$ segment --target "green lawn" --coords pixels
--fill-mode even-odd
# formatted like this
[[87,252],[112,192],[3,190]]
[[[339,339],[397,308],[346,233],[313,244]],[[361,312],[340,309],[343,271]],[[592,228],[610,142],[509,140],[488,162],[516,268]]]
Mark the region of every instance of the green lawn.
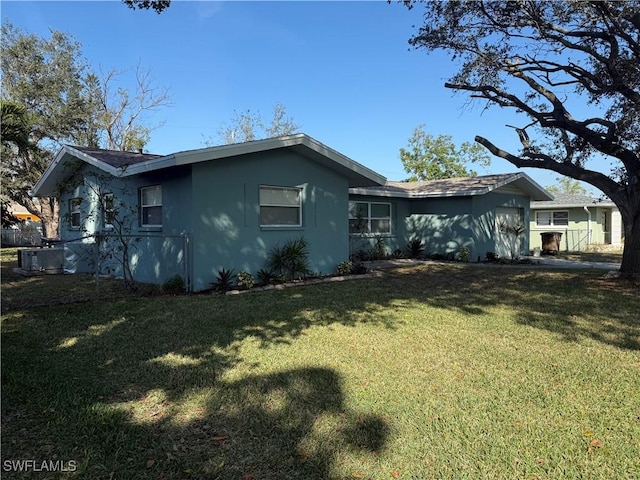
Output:
[[[539,267],[429,265],[389,270],[382,277],[230,296],[208,295],[174,296],[117,293],[111,284],[97,300],[90,279],[79,277],[17,278],[7,272],[9,251],[3,261],[2,380],[2,436],[3,478],[139,479],[536,479],[633,479],[640,470],[640,300],[637,284],[605,278],[602,271],[546,271]],[[73,461],[74,473],[20,473],[6,471],[6,461],[15,459]],[[71,288],[75,280],[74,296],[55,288]]]

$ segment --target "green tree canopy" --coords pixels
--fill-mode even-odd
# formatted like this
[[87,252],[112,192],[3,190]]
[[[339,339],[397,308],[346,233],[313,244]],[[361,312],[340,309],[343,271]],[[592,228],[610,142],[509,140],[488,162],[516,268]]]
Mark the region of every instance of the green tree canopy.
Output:
[[[466,92],[486,106],[510,109],[523,117],[517,132],[523,147],[519,152],[508,152],[480,135],[474,139],[496,156],[505,159],[518,167],[542,168],[585,182],[599,189],[616,204],[621,213],[625,231],[625,241],[621,272],[640,276],[640,4],[639,0],[617,1],[474,1],[420,2],[424,13],[422,25],[409,41],[416,48],[446,51],[460,66],[458,71],[444,86],[455,91]],[[418,2],[406,0],[408,8],[417,8]]]
[[588,195],[588,190],[582,186],[580,182],[574,179],[566,177],[556,177],[557,183],[553,185],[547,186],[545,188],[546,190],[555,195],[561,194],[582,195]]
[[128,7],[132,9],[153,10],[158,14],[162,13],[165,9],[169,7],[171,2],[170,0],[122,0]]
[[48,39],[20,31],[7,22],[2,27],[2,40],[0,58],[2,72],[0,98],[3,103],[2,176],[3,194],[42,219],[46,237],[57,236],[58,206],[56,198],[41,198],[36,202],[30,195],[30,191],[49,165],[60,145],[66,143],[84,146],[103,147],[119,150],[139,150],[148,142],[152,128],[146,124],[144,114],[170,104],[167,89],[156,89],[151,84],[150,72],[138,66],[135,71],[137,90],[132,92],[115,85],[117,77],[125,72],[112,70],[100,77],[91,70],[82,56],[81,45],[65,32],[53,31]]
[[450,178],[476,176],[477,172],[467,168],[471,164],[486,166],[490,165],[490,157],[480,145],[472,143],[465,142],[458,148],[453,141],[452,137],[448,135],[442,135],[434,136],[424,131],[424,125],[420,125],[414,131],[408,142],[408,149],[400,148],[400,158],[407,173],[412,174],[406,181],[413,181],[434,180]]

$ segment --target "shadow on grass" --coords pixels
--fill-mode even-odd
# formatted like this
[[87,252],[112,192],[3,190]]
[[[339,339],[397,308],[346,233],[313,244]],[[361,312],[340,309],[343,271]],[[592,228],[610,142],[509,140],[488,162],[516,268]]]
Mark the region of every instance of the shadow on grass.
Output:
[[[621,348],[638,349],[638,299],[633,286],[607,283],[597,272],[545,272],[534,269],[491,269],[445,265],[399,269],[382,277],[341,284],[326,284],[231,297],[202,295],[175,297],[135,298],[16,311],[6,317],[3,327],[3,458],[76,459],[80,470],[64,478],[281,478],[342,479],[336,472],[346,451],[373,458],[384,448],[393,429],[388,420],[367,412],[355,412],[345,406],[342,378],[334,369],[305,367],[270,373],[266,366],[243,365],[240,343],[251,339],[266,349],[273,344],[290,342],[315,326],[370,324],[392,329],[402,321],[402,310],[412,311],[419,305],[441,308],[468,317],[489,313],[497,305],[513,310],[514,321],[558,334],[568,342],[588,338]],[[232,368],[242,365],[245,371],[236,378],[228,378]]]

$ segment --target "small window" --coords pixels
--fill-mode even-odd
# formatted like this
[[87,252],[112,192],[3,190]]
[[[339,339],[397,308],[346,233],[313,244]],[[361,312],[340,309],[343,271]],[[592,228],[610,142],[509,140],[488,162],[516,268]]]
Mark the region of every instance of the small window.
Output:
[[146,227],[157,227],[162,226],[162,190],[160,185],[155,186],[140,188],[140,204],[141,226]]
[[104,223],[104,229],[113,229],[115,218],[115,201],[113,193],[108,193],[104,195],[103,205]]
[[300,188],[260,186],[260,226],[302,226],[302,196]]
[[70,228],[75,229],[79,229],[81,226],[81,208],[82,198],[72,198],[69,202],[69,210]]
[[536,213],[536,226],[540,227],[551,226],[568,226],[569,218],[568,211],[541,211]]
[[349,230],[350,234],[391,234],[391,204],[387,203],[357,202],[349,202]]

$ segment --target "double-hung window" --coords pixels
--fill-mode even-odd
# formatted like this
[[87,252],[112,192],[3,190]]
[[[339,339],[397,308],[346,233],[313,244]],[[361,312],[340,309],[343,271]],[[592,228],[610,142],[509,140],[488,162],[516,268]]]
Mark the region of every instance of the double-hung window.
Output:
[[364,202],[349,202],[349,234],[391,234],[391,203]]
[[75,229],[79,229],[81,226],[81,208],[82,198],[73,198],[69,200],[69,214],[70,228]]
[[113,193],[108,193],[104,195],[103,204],[104,226],[105,229],[113,229],[114,225],[115,215],[115,199]]
[[260,226],[302,226],[302,188],[293,187],[260,186],[260,210],[259,214]]
[[537,211],[536,214],[536,227],[559,226],[568,226],[569,220],[568,211]]
[[155,185],[157,186],[144,187],[140,189],[140,224],[144,227],[162,227],[162,189],[160,185]]

